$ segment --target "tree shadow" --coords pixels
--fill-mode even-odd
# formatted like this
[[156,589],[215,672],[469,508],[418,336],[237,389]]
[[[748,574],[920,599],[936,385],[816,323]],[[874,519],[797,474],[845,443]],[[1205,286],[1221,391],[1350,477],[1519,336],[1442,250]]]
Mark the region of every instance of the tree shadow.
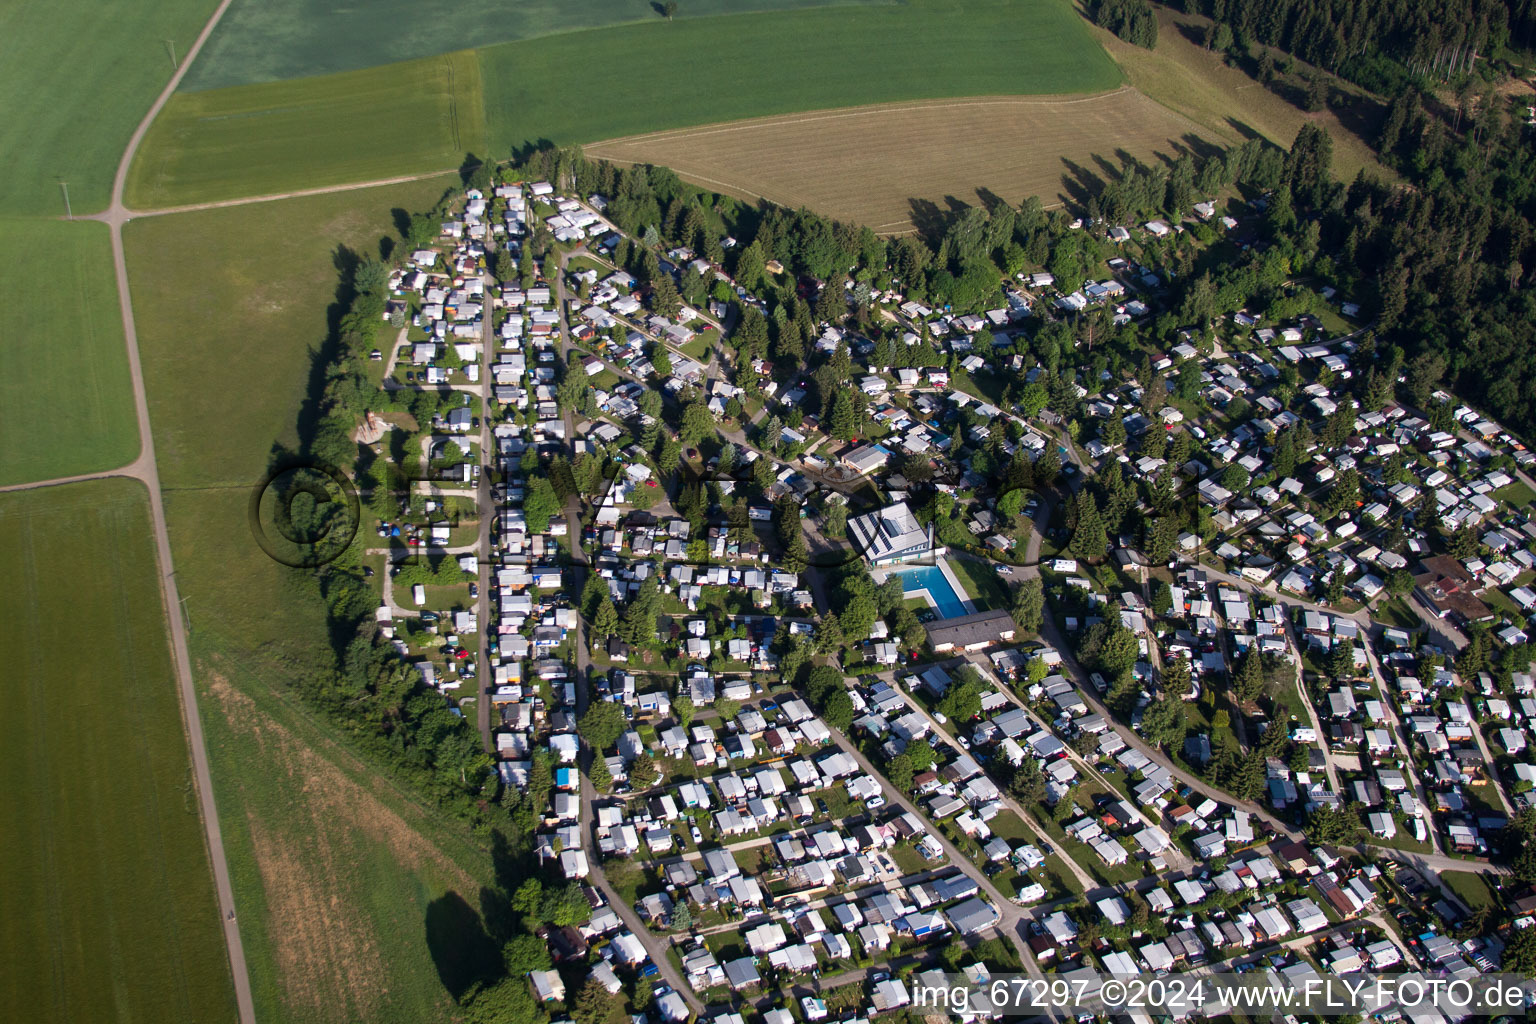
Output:
[[990,214],[995,213],[999,208],[1011,206],[1008,202],[988,189],[978,186],[976,193],[978,199],[984,209]]
[[1223,155],[1224,149],[1193,133],[1185,133],[1178,141],[1183,149],[1202,160],[1209,160]]
[[403,238],[409,237],[412,213],[402,208],[396,207],[391,209],[390,214],[397,233]]
[[947,217],[937,204],[931,200],[923,198],[909,198],[910,220],[917,234],[932,247],[936,248],[947,226]]
[[1080,208],[1084,207],[1106,187],[1106,180],[1091,170],[1065,157],[1061,160],[1066,170],[1061,179],[1064,199]]
[[456,1001],[477,984],[490,981],[502,972],[502,960],[499,948],[487,932],[479,914],[457,892],[449,891],[428,905],[425,922],[426,942],[443,986]]
[[466,152],[465,157],[458,170],[463,185],[467,188],[476,174],[484,164],[483,160],[471,152]]
[[538,153],[553,150],[557,148],[551,139],[540,137],[542,138],[525,140],[520,143],[514,143],[511,148],[511,156],[514,163],[520,165],[525,165]]
[[1245,122],[1229,116],[1225,119],[1229,127],[1238,133],[1245,141],[1265,138],[1260,132]]
[[1203,26],[1190,22],[1176,21],[1175,24],[1179,33],[1189,42],[1203,49],[1205,48],[1205,38],[1206,32]]

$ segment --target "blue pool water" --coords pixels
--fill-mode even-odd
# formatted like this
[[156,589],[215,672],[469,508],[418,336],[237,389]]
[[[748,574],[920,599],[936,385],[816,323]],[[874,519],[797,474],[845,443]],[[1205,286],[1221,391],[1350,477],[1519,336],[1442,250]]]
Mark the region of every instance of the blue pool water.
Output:
[[940,618],[950,618],[966,614],[964,605],[943,572],[936,566],[919,566],[900,570],[893,573],[903,579],[906,591],[926,590],[937,607],[937,613]]

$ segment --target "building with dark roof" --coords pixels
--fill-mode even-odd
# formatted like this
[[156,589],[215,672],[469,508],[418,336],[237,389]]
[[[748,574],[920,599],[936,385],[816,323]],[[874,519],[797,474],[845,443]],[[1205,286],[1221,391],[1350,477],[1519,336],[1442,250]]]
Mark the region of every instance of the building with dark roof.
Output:
[[1010,613],[998,610],[973,613],[943,620],[929,626],[928,631],[929,642],[934,652],[940,653],[952,650],[970,651],[980,649],[1001,641],[1011,641],[1016,633],[1016,625]]

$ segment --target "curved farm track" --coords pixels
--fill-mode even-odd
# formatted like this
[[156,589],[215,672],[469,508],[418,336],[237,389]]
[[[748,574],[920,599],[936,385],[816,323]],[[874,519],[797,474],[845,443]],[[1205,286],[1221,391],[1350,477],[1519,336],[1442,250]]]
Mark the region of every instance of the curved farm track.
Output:
[[880,105],[780,116],[614,139],[585,146],[586,155],[621,163],[667,164],[692,182],[748,200],[762,198],[793,207],[805,206],[834,218],[867,224],[882,234],[899,233],[923,226],[926,217],[995,196],[1015,205],[1035,194],[1049,206],[1066,201],[1080,185],[1104,179],[1126,153],[1145,162],[1232,141],[1128,88],[1086,96],[994,97]]

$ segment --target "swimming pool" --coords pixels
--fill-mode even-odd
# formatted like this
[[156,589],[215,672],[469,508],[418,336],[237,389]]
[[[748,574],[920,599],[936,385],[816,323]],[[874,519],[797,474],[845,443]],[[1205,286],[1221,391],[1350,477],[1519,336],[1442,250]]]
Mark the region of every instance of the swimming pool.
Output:
[[911,594],[915,591],[926,591],[941,618],[950,618],[966,614],[965,604],[957,594],[942,570],[936,566],[919,566],[894,571],[891,573],[904,579],[906,593]]

